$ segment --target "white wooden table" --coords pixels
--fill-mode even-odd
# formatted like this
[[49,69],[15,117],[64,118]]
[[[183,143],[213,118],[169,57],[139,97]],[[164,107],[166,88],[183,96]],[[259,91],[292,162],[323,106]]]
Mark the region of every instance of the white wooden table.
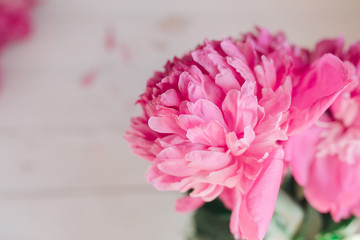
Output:
[[[145,83],[154,70],[161,69],[167,59],[193,48],[206,37],[219,39],[223,36],[236,36],[242,32],[250,30],[256,24],[267,27],[273,31],[284,30],[292,41],[308,47],[322,37],[344,34],[349,42],[360,39],[359,15],[360,1],[317,0],[291,1],[287,0],[257,1],[225,0],[221,1],[195,0],[172,1],[166,0],[46,0],[34,13],[36,31],[31,38],[10,48],[1,59],[4,80],[0,96],[0,240],[116,240],[125,239],[182,240],[190,217],[174,212],[174,203],[179,194],[158,192],[146,184],[144,176],[148,163],[134,156],[122,136],[128,127],[130,118],[140,111],[132,105],[144,88]],[[118,44],[116,49],[108,52],[104,47],[104,36],[108,29],[113,29],[117,36]],[[93,83],[86,87],[81,82],[84,75],[93,69],[101,71]]]

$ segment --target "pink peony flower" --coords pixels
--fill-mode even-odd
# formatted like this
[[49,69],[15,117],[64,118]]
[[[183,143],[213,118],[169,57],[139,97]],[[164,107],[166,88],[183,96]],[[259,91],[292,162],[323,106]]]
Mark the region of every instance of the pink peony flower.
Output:
[[0,49],[4,47],[7,44],[13,41],[24,38],[29,34],[31,30],[30,11],[34,3],[34,0],[0,0]]
[[167,63],[163,72],[157,72],[148,82],[145,92],[137,102],[143,109],[143,116],[132,119],[131,128],[125,135],[135,153],[151,162],[151,166],[147,174],[147,179],[159,190],[191,191],[189,197],[179,200],[177,207],[178,211],[194,210],[202,204],[220,197],[232,212],[230,228],[235,238],[262,239],[265,234],[273,213],[283,171],[283,150],[279,142],[286,140],[288,135],[294,134],[305,129],[323,113],[349,82],[344,64],[336,56],[326,55],[311,65],[306,51],[290,45],[281,34],[273,36],[263,29],[259,29],[258,35],[248,34],[239,40],[228,38],[218,41],[207,41],[186,55]]
[[[6,45],[11,42],[27,37],[31,30],[30,11],[32,6],[35,2],[35,0],[0,0],[0,53]],[[2,81],[1,76],[1,67],[0,70],[0,86]]]
[[325,40],[318,43],[315,50],[312,54],[312,59],[316,59],[329,52],[338,55],[352,71],[354,81],[339,97],[317,123],[305,132],[299,135],[290,138],[286,145],[287,159],[289,160],[291,171],[296,181],[302,186],[304,186],[304,193],[307,200],[314,208],[323,213],[330,212],[335,222],[350,217],[351,214],[360,217],[360,114],[360,87],[359,83],[360,71],[360,42],[353,44],[345,53],[343,50],[344,41],[341,37],[336,39]]

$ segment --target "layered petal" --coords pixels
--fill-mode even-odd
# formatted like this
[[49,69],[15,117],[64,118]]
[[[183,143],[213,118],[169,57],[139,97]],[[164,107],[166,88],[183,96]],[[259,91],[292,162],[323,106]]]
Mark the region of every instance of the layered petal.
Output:
[[312,126],[307,130],[303,133],[289,138],[289,140],[285,143],[286,159],[290,164],[291,171],[293,176],[299,185],[303,186],[307,183],[309,176],[310,166],[315,157],[317,150],[317,144],[319,140],[321,129],[315,126]]
[[237,133],[242,133],[247,125],[248,126],[254,127],[258,121],[257,117],[259,108],[258,102],[256,96],[252,95],[247,96],[239,91],[237,90],[230,90],[226,96],[222,104],[222,109],[228,126],[230,131],[233,131]]
[[263,239],[265,235],[274,211],[278,192],[279,190],[282,177],[283,165],[283,150],[280,148],[271,153],[268,162],[268,166],[262,170],[262,172],[255,182],[250,190],[245,196],[241,196],[240,191],[236,190],[236,198],[230,225],[232,233],[238,238],[241,237],[247,239]]
[[351,80],[345,65],[340,59],[330,54],[326,54],[313,64],[311,68],[307,71],[294,88],[293,91],[291,111],[288,134],[293,135],[302,131],[309,127],[312,124],[325,112],[339,95],[351,81]]
[[176,207],[175,207],[178,212],[188,212],[193,211],[199,208],[205,203],[202,199],[203,198],[195,198],[187,196],[185,197],[183,197],[177,200],[176,205]]
[[[338,96],[336,100],[310,129],[296,136],[292,136],[285,145],[286,153],[292,174],[297,182],[304,187],[304,193],[307,200],[317,211],[324,213],[330,213],[335,222],[348,218],[352,215],[359,216],[360,194],[360,116],[359,112],[360,106],[359,75],[360,76],[359,62],[360,44],[353,44],[347,51],[343,50],[344,42],[342,38],[325,40],[318,43],[315,49],[310,55],[314,65],[320,66],[317,76],[322,76],[319,82],[329,86],[318,90],[314,87],[302,97],[311,102],[302,101],[300,97],[294,103],[297,107],[296,111],[305,115],[307,119],[311,119],[311,115],[318,115],[314,110],[329,107],[328,101]],[[352,82],[346,86],[341,94],[333,92],[333,86],[338,87],[344,83],[346,73]],[[297,132],[296,128],[302,129],[304,124],[293,120],[290,126],[292,133]],[[305,83],[316,87],[317,82],[314,77],[306,78]],[[308,114],[299,109],[311,105]],[[334,57],[328,53],[335,54],[339,59]],[[311,70],[308,75],[312,77]],[[317,100],[318,96],[324,97]],[[347,61],[342,64],[341,60]]]

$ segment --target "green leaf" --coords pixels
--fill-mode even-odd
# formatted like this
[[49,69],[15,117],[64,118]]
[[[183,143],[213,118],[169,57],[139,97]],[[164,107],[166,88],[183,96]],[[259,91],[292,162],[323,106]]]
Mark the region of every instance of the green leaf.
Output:
[[333,221],[333,220],[330,214],[323,214],[324,227],[322,231],[322,233],[331,233],[345,228],[356,218],[353,216],[347,219],[342,220],[338,223]]
[[345,239],[345,236],[339,233],[337,233],[333,232],[335,233],[330,233],[320,234],[316,236],[316,240],[341,240]]
[[230,219],[231,211],[226,208],[218,198],[212,202],[207,203],[202,207],[196,211],[193,217],[194,231],[193,235],[188,238],[188,240],[234,240],[233,236],[230,231],[229,228]]

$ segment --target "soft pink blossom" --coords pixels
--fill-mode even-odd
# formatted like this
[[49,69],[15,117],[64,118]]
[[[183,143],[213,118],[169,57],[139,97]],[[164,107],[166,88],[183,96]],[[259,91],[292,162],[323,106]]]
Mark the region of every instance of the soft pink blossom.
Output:
[[163,72],[157,72],[148,82],[145,92],[137,102],[143,109],[143,116],[132,119],[131,129],[127,133],[125,137],[130,143],[135,153],[151,162],[151,166],[146,177],[158,190],[176,190],[184,193],[192,189],[190,195],[177,204],[178,211],[192,210],[201,205],[201,201],[212,201],[219,196],[232,212],[230,228],[236,238],[263,239],[273,213],[283,171],[283,150],[279,142],[287,139],[289,134],[294,134],[305,129],[321,115],[349,82],[347,70],[342,62],[336,56],[326,55],[310,65],[308,52],[289,44],[282,34],[274,35],[261,28],[257,35],[247,34],[240,40],[228,38],[218,41],[207,41],[186,55],[167,63]]
[[350,217],[351,214],[360,217],[360,99],[360,87],[359,83],[360,71],[360,43],[353,44],[346,52],[343,50],[344,42],[342,38],[320,41],[311,55],[313,60],[315,60],[330,52],[339,56],[345,63],[351,71],[354,82],[349,86],[345,90],[316,124],[315,124],[305,132],[301,134],[290,138],[286,145],[287,159],[289,160],[291,171],[295,179],[304,189],[305,196],[308,201],[314,208],[323,213],[330,212],[335,221]]
[[[27,37],[31,30],[31,26],[30,11],[32,7],[36,0],[0,0],[0,55],[3,49],[10,43],[17,40]],[[0,86],[2,81],[1,66],[0,68]]]
[[33,0],[0,0],[0,50],[7,44],[13,41],[21,39],[25,37],[30,33],[32,26],[31,21],[30,12],[35,1]]

